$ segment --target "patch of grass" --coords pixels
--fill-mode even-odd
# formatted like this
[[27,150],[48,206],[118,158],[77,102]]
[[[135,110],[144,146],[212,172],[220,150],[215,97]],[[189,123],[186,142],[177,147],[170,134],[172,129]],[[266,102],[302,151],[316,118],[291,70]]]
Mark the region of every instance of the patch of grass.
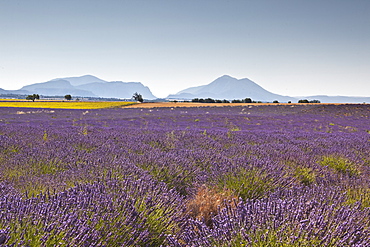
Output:
[[309,185],[314,184],[316,181],[316,175],[314,171],[310,168],[302,167],[296,167],[295,170],[294,176],[303,184],[308,186]]
[[233,131],[240,131],[241,129],[237,126],[233,126],[228,130]]
[[346,191],[347,199],[346,204],[351,205],[357,202],[360,202],[362,207],[364,208],[366,207],[370,207],[370,188],[351,188]]
[[26,164],[25,164],[17,166],[9,167],[3,170],[3,177],[7,179],[17,179],[22,176],[36,176],[48,174],[54,175],[56,173],[64,170],[63,165],[61,161],[56,159],[47,161],[48,160],[38,160],[32,159]]
[[92,153],[95,149],[96,151],[97,147],[92,145],[88,143],[78,143],[73,145],[76,150],[79,151],[86,151],[88,153]]
[[86,136],[87,134],[88,136],[88,130],[87,126],[84,126],[82,132],[82,134]]
[[331,155],[327,156],[323,156],[319,162],[320,166],[325,166],[334,169],[337,173],[347,174],[350,176],[356,176],[360,175],[360,171],[356,165],[348,160],[342,157]]
[[246,169],[242,168],[237,171],[228,173],[224,175],[219,179],[217,184],[219,191],[231,191],[234,196],[242,198],[243,200],[250,199],[259,199],[265,197],[268,193],[274,191],[276,186],[272,178],[265,172],[260,169],[255,168],[251,169]]
[[143,169],[148,171],[150,175],[151,175],[158,181],[166,183],[169,188],[174,189],[182,195],[186,196],[188,193],[187,189],[192,187],[195,177],[191,170],[185,169],[178,165],[165,166],[153,165],[137,165]]
[[45,129],[44,132],[43,137],[43,141],[46,141],[44,142],[48,141],[48,135]]

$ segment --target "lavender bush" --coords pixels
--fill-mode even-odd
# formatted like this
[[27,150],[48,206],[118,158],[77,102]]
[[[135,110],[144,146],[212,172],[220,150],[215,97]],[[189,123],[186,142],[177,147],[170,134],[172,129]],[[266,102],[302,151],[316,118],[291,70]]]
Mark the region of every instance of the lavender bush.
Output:
[[368,105],[258,105],[225,107],[77,110],[57,110],[0,108],[0,246],[366,246],[370,245],[370,169],[370,109]]

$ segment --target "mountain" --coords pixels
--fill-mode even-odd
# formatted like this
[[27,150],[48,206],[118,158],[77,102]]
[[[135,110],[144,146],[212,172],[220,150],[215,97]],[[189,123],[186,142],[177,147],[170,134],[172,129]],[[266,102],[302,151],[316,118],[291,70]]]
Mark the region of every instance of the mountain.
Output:
[[151,92],[149,88],[138,82],[125,82],[118,81],[114,82],[96,82],[84,84],[75,88],[88,90],[97,94],[101,97],[112,98],[131,98],[135,92],[140,93],[144,99],[154,99],[156,98]]
[[22,87],[21,90],[29,92],[31,94],[36,93],[41,95],[58,96],[63,96],[67,94],[75,95],[78,96],[91,97],[98,96],[96,95],[90,91],[75,88],[69,81],[62,79],[55,79],[57,80],[48,81],[48,82],[32,84],[27,86]]
[[90,75],[83,75],[85,76],[75,77],[60,78],[56,79],[55,79],[51,81],[58,80],[64,80],[69,81],[71,85],[75,86],[79,86],[85,84],[96,82],[100,82],[104,83],[107,82],[103,80],[94,76]]
[[264,89],[260,86],[254,82],[246,78],[242,79],[238,79],[225,75],[218,78],[212,82],[210,84],[196,87],[192,87],[181,91],[176,94],[167,96],[168,99],[185,99],[202,98],[225,99],[231,100],[234,99],[241,99],[250,98],[256,101],[266,101],[271,102],[277,99],[279,102],[296,101],[296,99],[292,97],[275,94],[268,91]]
[[22,87],[20,90],[26,94],[32,94],[36,93],[41,95],[50,96],[63,96],[70,93],[72,96],[93,97],[116,98],[123,98],[130,99],[135,92],[140,93],[144,99],[155,99],[156,97],[151,93],[150,89],[139,82],[124,82],[120,81],[108,82],[91,75],[86,75],[79,77],[71,77],[54,79],[47,82],[37,83]]

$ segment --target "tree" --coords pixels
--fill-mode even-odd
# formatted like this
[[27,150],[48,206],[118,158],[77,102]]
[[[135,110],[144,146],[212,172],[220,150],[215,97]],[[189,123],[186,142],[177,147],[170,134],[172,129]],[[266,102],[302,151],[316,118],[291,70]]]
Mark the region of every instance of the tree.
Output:
[[274,100],[273,103],[279,103],[279,101],[278,100]]
[[308,103],[310,102],[306,99],[301,100],[303,99],[299,100],[298,103]]
[[66,95],[63,97],[67,100],[71,100],[72,98],[73,97],[69,94],[67,95]]
[[252,103],[252,102],[251,98],[246,98],[242,101],[244,101],[244,103]]
[[34,95],[29,95],[25,98],[28,100],[32,100],[33,102],[37,99],[40,99],[40,96],[37,94],[32,94]]
[[215,100],[211,98],[208,98],[203,101],[206,103],[215,103]]
[[144,100],[141,94],[140,94],[136,92],[135,92],[133,96],[133,99],[140,102],[141,104]]

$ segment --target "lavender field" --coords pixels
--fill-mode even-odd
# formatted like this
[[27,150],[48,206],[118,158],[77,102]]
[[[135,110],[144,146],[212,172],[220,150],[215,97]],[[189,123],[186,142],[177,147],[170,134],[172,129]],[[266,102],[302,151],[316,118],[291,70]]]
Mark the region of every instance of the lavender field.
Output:
[[370,105],[258,105],[190,108],[117,109],[78,110],[11,108],[0,108],[0,246],[370,246]]

